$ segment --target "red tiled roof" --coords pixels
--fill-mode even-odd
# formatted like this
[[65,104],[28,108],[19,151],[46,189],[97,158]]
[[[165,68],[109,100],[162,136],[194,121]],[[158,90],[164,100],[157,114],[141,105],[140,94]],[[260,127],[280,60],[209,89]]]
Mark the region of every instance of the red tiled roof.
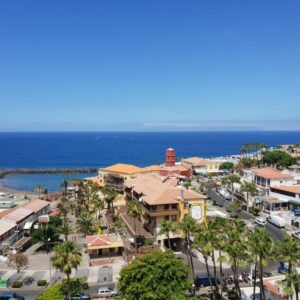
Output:
[[293,176],[286,174],[285,174],[278,170],[274,168],[268,167],[264,168],[254,168],[250,169],[255,175],[268,179],[293,179]]
[[97,235],[87,236],[86,235],[85,242],[88,246],[92,246],[109,245],[110,243],[110,238],[109,234],[104,234],[102,235]]
[[275,190],[277,190],[289,192],[297,194],[300,194],[300,185],[292,185],[290,186],[285,186],[275,187],[271,187],[272,191]]

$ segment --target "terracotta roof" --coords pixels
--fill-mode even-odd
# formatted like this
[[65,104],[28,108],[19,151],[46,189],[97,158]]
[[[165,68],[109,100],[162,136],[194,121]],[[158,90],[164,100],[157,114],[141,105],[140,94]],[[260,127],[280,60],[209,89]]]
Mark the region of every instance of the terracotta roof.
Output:
[[254,168],[250,169],[251,172],[260,177],[262,177],[268,179],[293,179],[293,176],[286,174],[285,174],[278,170],[274,168],[268,167],[264,168]]
[[163,165],[161,169],[162,170],[164,170],[172,172],[175,171],[173,172],[180,171],[187,171],[191,169],[187,167],[184,167],[184,166],[180,164],[176,164],[175,166],[167,166]]
[[0,236],[4,234],[9,231],[15,227],[16,227],[15,221],[14,223],[12,220],[8,220],[2,219],[0,221]]
[[135,178],[127,181],[125,185],[129,188],[133,188],[135,192],[142,195],[142,200],[151,205],[170,204],[177,204],[182,195],[185,200],[199,199],[203,199],[207,198],[203,195],[189,190],[185,190],[178,188],[174,186],[174,181],[165,180],[154,174],[141,174]]
[[193,157],[189,158],[183,159],[183,162],[186,162],[197,166],[198,165],[208,165],[214,163],[215,163],[215,162],[211,160],[205,159],[198,157]]
[[101,169],[102,171],[119,173],[124,174],[129,174],[129,175],[146,172],[157,171],[161,169],[159,166],[155,165],[153,165],[143,168],[138,167],[133,165],[125,164],[117,164]]
[[30,210],[31,210],[35,213],[39,212],[41,210],[49,205],[49,202],[38,199],[34,199],[19,206]]
[[122,246],[123,244],[122,240],[119,234],[104,234],[102,235],[98,235],[86,236],[85,241],[85,245],[86,243],[87,247],[91,247],[108,246],[108,245],[115,246]]
[[300,185],[290,185],[292,186],[287,186],[275,187],[271,187],[272,191],[274,190],[272,189],[283,191],[289,192],[297,194],[300,194]]
[[15,210],[10,212],[2,218],[5,219],[6,219],[14,221],[17,223],[23,220],[29,216],[33,213],[33,211],[29,209],[21,207],[19,207]]
[[263,283],[264,287],[270,292],[275,295],[282,297],[283,297],[283,295],[280,291],[278,286],[274,285],[274,284],[267,280],[264,280]]

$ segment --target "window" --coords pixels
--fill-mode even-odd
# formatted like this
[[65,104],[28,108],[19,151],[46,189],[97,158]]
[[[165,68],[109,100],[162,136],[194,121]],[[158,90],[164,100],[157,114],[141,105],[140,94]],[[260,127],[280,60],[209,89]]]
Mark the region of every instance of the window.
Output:
[[172,204],[172,209],[177,209],[177,204]]
[[166,220],[169,220],[169,216],[164,216],[165,221]]
[[177,221],[177,216],[175,215],[176,216],[172,216],[171,219],[174,223],[175,222]]
[[169,209],[169,205],[167,204],[165,204],[164,207],[165,210],[168,210]]

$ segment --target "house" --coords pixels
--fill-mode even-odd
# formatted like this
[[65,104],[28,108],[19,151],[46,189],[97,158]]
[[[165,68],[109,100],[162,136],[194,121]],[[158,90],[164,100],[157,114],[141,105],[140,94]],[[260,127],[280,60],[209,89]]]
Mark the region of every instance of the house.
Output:
[[293,176],[289,174],[286,174],[274,168],[268,167],[264,167],[266,168],[257,168],[245,169],[244,172],[244,178],[246,181],[256,183],[257,187],[261,189],[265,195],[269,194],[270,187],[288,186],[293,185],[297,183]]
[[37,221],[38,217],[45,214],[50,210],[50,206],[49,202],[38,199],[34,199],[11,209],[8,209],[0,213],[0,222],[10,223],[14,224],[14,228],[12,228],[6,232],[4,240],[0,241],[0,247],[4,245],[13,249],[18,250],[22,248],[30,239],[29,237],[24,235],[25,231],[30,229],[35,222]]
[[122,164],[120,163],[104,168],[98,170],[98,176],[92,181],[96,181],[101,186],[112,187],[119,191],[123,191],[124,183],[127,180],[133,177],[134,175],[142,173],[149,173],[158,171],[162,168],[158,167],[160,166],[154,165],[143,168],[128,164]]
[[206,175],[210,175],[219,174],[220,172],[219,167],[220,169],[220,163],[213,160],[200,158],[201,157],[192,157],[184,159],[182,161],[183,166],[187,167],[192,169],[194,173],[199,174]]
[[117,233],[110,233],[112,234],[108,234],[96,235],[86,236],[85,241],[86,248],[86,252],[90,255],[91,258],[108,257],[115,256],[121,256],[124,249],[124,244],[122,240],[120,235]]
[[199,223],[204,221],[206,217],[206,209],[205,196],[196,192],[177,187],[178,180],[175,178],[163,178],[155,174],[145,174],[137,176],[137,177],[126,182],[125,187],[126,198],[129,202],[132,199],[139,200],[142,205],[142,211],[141,222],[148,231],[155,236],[157,236],[160,229],[160,225],[163,220],[170,220],[175,223],[181,221],[186,214],[192,215]]
[[288,202],[290,211],[291,210],[298,209],[300,209],[300,185],[290,185],[292,186],[287,186],[271,187],[270,190],[270,195],[274,196],[282,201]]

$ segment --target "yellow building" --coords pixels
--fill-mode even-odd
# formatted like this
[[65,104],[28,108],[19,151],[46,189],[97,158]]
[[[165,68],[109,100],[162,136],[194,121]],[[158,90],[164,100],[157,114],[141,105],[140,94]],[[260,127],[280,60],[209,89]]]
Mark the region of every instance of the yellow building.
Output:
[[140,175],[133,179],[129,180],[125,183],[125,189],[127,200],[134,199],[139,200],[142,204],[142,212],[141,221],[145,228],[155,236],[157,236],[159,232],[161,223],[165,220],[170,220],[175,223],[180,222],[186,214],[189,214],[200,223],[206,219],[206,204],[205,202],[206,196],[203,195],[190,190],[187,190],[177,187],[178,180],[175,178],[162,178],[156,174],[143,174],[145,175]]
[[144,173],[149,173],[153,172],[158,171],[162,168],[158,167],[160,166],[154,165],[143,168],[138,167],[133,165],[125,164],[116,164],[111,166],[104,168],[98,170],[98,174],[97,181],[99,185],[113,187],[119,190],[123,190],[124,184],[127,180],[133,178],[134,175]]
[[182,160],[182,164],[186,167],[188,167],[192,169],[194,173],[208,175],[217,174],[221,171],[219,170],[220,166],[220,163],[213,160],[200,158],[198,157],[190,157],[192,158],[187,158]]

